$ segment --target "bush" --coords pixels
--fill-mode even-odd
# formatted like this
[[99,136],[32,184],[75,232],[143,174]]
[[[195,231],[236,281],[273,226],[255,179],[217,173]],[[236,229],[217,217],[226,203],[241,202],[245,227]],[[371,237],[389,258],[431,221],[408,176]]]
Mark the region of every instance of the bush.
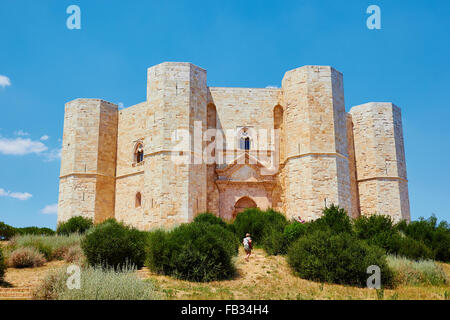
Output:
[[42,283],[33,293],[34,299],[45,300],[151,300],[158,299],[162,296],[156,290],[152,282],[141,280],[135,273],[135,269],[131,268],[125,268],[120,270],[95,268],[90,267],[82,270],[81,277],[80,289],[70,290],[66,284],[67,280],[69,276],[66,272],[65,268],[54,270],[47,275]]
[[392,255],[388,255],[387,260],[389,267],[394,271],[394,281],[396,285],[429,285],[438,286],[445,285],[448,281],[442,267],[430,260],[414,261],[401,257],[397,257]]
[[17,232],[17,230],[11,226],[8,225],[3,222],[0,222],[0,240],[8,240],[12,238]]
[[5,258],[3,254],[3,250],[0,245],[0,283],[3,282],[5,272],[7,267],[6,266]]
[[421,259],[432,259],[434,256],[433,252],[421,241],[415,240],[412,238],[403,236],[399,233],[399,229],[404,227],[394,226],[392,219],[388,216],[377,215],[373,215],[369,217],[362,216],[355,220],[354,225],[355,232],[359,239],[362,239],[373,245],[383,248],[387,253],[401,256],[416,260]]
[[432,250],[435,257],[438,261],[449,262],[450,260],[450,226],[445,220],[438,224],[436,216],[432,216],[427,219],[421,218],[417,221],[413,221],[408,224],[404,221],[400,222],[396,227],[407,236],[423,243]]
[[28,235],[24,235],[16,236],[12,238],[8,247],[12,250],[25,247],[30,247],[36,249],[43,254],[48,261],[55,259],[64,259],[64,256],[69,247],[80,244],[81,236],[77,234],[73,234],[69,236],[56,236]]
[[203,223],[216,224],[226,228],[227,226],[226,222],[224,221],[220,218],[211,213],[205,212],[207,213],[202,213],[198,215],[194,218],[193,222],[199,223]]
[[262,241],[262,245],[267,254],[272,255],[286,254],[286,244],[283,231],[275,227],[268,227],[265,231]]
[[80,246],[70,246],[64,254],[63,258],[64,260],[65,261],[69,263],[82,263],[84,258],[82,250]]
[[235,233],[240,239],[244,237],[246,233],[250,233],[255,246],[258,245],[263,247],[268,254],[275,255],[285,253],[285,247],[283,235],[284,229],[288,223],[284,215],[271,209],[265,211],[255,208],[250,208],[245,210],[237,216],[233,224],[235,231]]
[[284,230],[284,238],[285,243],[289,245],[290,244],[296,241],[297,239],[306,234],[307,227],[305,224],[295,221],[287,225]]
[[202,213],[198,215],[194,218],[193,222],[200,223],[207,223],[215,225],[218,225],[224,228],[233,233],[235,233],[235,229],[233,225],[229,224],[219,217],[211,213],[205,212],[207,213]]
[[15,268],[26,268],[39,267],[43,265],[46,261],[43,254],[33,248],[27,247],[23,247],[25,248],[20,248],[13,251],[9,256],[8,265]]
[[380,215],[371,215],[370,217],[362,216],[354,220],[354,228],[356,236],[360,239],[365,240],[370,244],[383,248],[388,253],[398,254],[400,242],[400,235],[394,225],[391,217]]
[[92,219],[87,218],[79,216],[76,216],[71,218],[65,222],[59,224],[57,228],[57,234],[60,235],[69,235],[73,233],[76,233],[83,234],[93,226],[93,224]]
[[400,256],[416,260],[420,260],[433,259],[434,257],[432,250],[427,247],[423,242],[413,239],[409,237],[400,237],[396,239],[397,243],[394,245],[397,249],[396,254]]
[[318,219],[306,224],[308,233],[312,233],[316,231],[329,231],[334,234],[345,233],[353,234],[352,226],[352,222],[345,209],[341,208],[333,204],[329,207],[323,209],[323,215]]
[[207,223],[201,223],[195,222],[188,224],[184,224],[176,228],[169,232],[158,230],[150,233],[148,251],[146,265],[155,272],[173,276],[185,280],[201,282],[228,279],[234,275],[235,269],[232,258],[237,253],[238,245],[235,237],[232,233],[220,226]]
[[145,233],[133,228],[128,227],[121,223],[119,223],[112,219],[109,219],[104,222],[96,226],[87,233],[85,237],[81,242],[81,247],[89,265],[94,266],[99,266],[117,268],[123,267],[125,265],[135,265],[138,269],[143,266],[145,259],[145,251],[146,237]]
[[254,244],[257,245],[262,245],[263,239],[266,233],[273,232],[273,230],[278,230],[282,233],[287,223],[286,218],[282,214],[270,209],[265,211],[255,208],[251,208],[245,210],[237,216],[233,224],[237,235],[239,238],[243,238],[246,233],[250,233]]
[[288,250],[288,262],[300,277],[314,281],[361,286],[365,286],[368,277],[367,268],[372,265],[380,266],[382,279],[382,285],[389,286],[392,284],[392,273],[387,265],[385,256],[382,249],[368,245],[351,234],[345,233],[336,234],[329,230],[327,231],[317,231],[299,238]]

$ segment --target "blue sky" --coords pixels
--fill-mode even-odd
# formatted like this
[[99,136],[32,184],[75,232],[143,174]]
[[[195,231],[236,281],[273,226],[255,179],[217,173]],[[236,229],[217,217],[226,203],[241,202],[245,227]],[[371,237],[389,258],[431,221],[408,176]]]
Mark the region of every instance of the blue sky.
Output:
[[[189,61],[208,70],[208,85],[213,86],[261,87],[280,86],[285,71],[304,65],[331,65],[344,74],[346,108],[371,101],[391,101],[402,108],[412,219],[434,213],[441,219],[450,220],[450,211],[446,201],[450,198],[450,147],[449,119],[450,115],[450,80],[449,1],[362,1],[358,0],[260,1],[117,1],[105,0],[73,1],[0,0],[0,220],[15,226],[56,226],[54,207],[58,198],[59,152],[62,138],[64,107],[66,102],[79,97],[100,98],[127,106],[144,101],[146,94],[146,68],[164,61]],[[382,30],[369,30],[366,26],[366,8],[373,3],[381,8]],[[73,3],[81,8],[81,30],[68,30],[66,8]]]

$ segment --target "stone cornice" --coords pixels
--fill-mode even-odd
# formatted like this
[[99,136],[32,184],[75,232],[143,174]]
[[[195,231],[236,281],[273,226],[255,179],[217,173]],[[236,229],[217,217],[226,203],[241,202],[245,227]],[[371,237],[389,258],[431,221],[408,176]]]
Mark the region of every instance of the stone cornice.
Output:
[[336,153],[318,152],[310,152],[312,153],[307,153],[286,157],[283,163],[284,164],[288,162],[289,160],[294,159],[306,157],[311,156],[316,156],[335,157],[339,157],[348,161],[349,160],[348,157],[340,153]]
[[358,183],[363,182],[375,180],[396,180],[406,182],[408,182],[408,180],[404,178],[400,177],[384,176],[375,176],[377,177],[373,177],[361,179],[357,180]]
[[90,177],[95,176],[95,177],[99,176],[111,178],[115,178],[115,176],[107,175],[99,173],[95,173],[79,172],[74,172],[68,174],[62,175],[59,177],[60,179],[72,176],[81,176]]

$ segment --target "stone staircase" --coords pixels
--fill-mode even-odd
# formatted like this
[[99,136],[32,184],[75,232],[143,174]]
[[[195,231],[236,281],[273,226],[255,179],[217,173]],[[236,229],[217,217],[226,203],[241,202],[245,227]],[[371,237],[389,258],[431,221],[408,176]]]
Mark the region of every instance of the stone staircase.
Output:
[[0,300],[31,300],[32,298],[32,293],[33,289],[32,288],[22,287],[14,287],[6,288],[0,287]]

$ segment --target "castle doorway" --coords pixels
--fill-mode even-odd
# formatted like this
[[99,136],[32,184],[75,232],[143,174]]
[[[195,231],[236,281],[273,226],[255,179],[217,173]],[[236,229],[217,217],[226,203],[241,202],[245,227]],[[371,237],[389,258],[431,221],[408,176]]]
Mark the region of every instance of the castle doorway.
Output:
[[257,208],[257,206],[255,202],[250,198],[245,196],[245,197],[240,198],[236,203],[234,207],[234,210],[232,215],[234,220],[234,217],[235,219],[237,215],[245,210],[245,209],[250,208]]

